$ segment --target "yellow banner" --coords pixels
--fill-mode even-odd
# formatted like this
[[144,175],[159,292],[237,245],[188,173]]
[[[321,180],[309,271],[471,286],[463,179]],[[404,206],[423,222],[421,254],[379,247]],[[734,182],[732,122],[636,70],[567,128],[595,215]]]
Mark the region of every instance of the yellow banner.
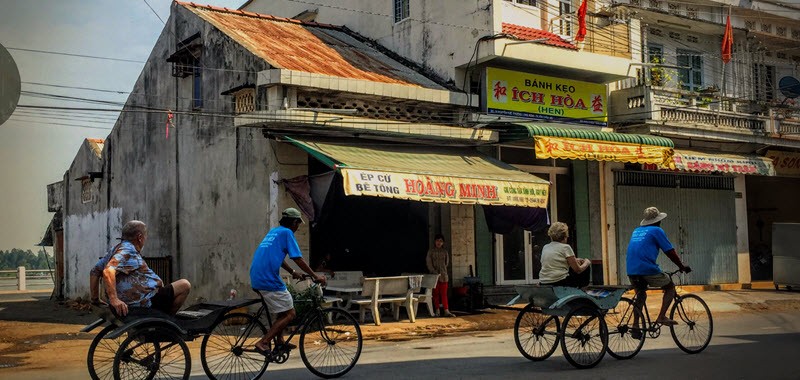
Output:
[[610,161],[650,164],[655,164],[667,168],[674,168],[673,155],[673,149],[668,147],[588,140],[540,136],[534,136],[536,158],[553,158],[583,160]]
[[430,202],[460,204],[504,205],[513,206],[547,208],[549,184],[483,179],[477,179],[441,176],[421,175],[406,173],[361,170],[342,168],[343,184],[346,195],[362,195]]
[[606,97],[606,85],[566,79],[493,68],[487,68],[487,81],[486,90],[487,108],[489,113],[542,119],[568,121],[594,125],[606,125],[608,105]]

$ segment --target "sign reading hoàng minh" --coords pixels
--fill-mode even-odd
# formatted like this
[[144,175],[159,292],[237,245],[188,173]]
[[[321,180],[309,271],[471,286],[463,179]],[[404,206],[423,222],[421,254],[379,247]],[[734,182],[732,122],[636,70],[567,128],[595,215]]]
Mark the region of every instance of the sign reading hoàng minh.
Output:
[[535,183],[440,176],[352,169],[342,168],[342,172],[345,195],[361,195],[443,203],[464,204],[499,205],[547,208],[549,185],[545,183]]
[[487,80],[486,93],[488,113],[512,116],[533,117],[541,119],[558,120],[605,126],[607,122],[607,109],[606,88],[604,84],[599,84],[493,68],[487,68]]

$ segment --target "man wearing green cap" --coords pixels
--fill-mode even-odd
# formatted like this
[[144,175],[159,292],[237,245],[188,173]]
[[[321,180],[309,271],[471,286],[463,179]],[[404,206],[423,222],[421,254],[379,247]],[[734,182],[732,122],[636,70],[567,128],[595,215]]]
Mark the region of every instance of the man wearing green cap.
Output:
[[313,277],[315,282],[325,283],[326,279],[315,274],[303,258],[294,234],[303,222],[300,212],[294,208],[288,208],[283,211],[279,226],[270,230],[255,251],[250,271],[251,283],[252,287],[261,293],[271,313],[277,314],[276,319],[269,330],[255,346],[259,352],[266,355],[270,353],[269,349],[270,341],[277,336],[279,343],[275,350],[290,350],[296,347],[291,344],[284,343],[282,332],[286,327],[296,316],[292,298],[279,274],[280,268],[285,268],[294,278],[303,279],[302,275],[298,273],[284,260],[287,255],[304,271]]

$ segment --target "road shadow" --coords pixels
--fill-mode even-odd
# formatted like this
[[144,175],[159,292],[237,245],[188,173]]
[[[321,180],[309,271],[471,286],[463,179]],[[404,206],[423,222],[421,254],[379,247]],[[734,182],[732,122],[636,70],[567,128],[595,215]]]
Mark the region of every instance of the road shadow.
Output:
[[7,321],[51,323],[74,324],[87,324],[93,321],[97,318],[87,311],[79,311],[71,309],[59,301],[50,300],[50,293],[28,293],[24,294],[4,294],[0,295],[0,320]]
[[[800,333],[782,334],[742,335],[718,336],[713,339],[731,338],[733,343],[712,345],[700,354],[690,355],[675,347],[652,349],[645,348],[632,360],[616,360],[607,354],[597,367],[585,370],[579,370],[571,366],[560,353],[560,349],[549,359],[537,362],[529,361],[519,356],[419,359],[399,362],[359,364],[342,379],[498,379],[584,379],[589,380],[631,378],[666,379],[685,378],[752,378],[793,379],[800,369],[800,363],[795,359],[797,342],[800,342]],[[289,380],[302,379],[318,379],[304,367],[285,369],[272,363],[263,377]],[[374,360],[377,352],[362,353],[362,359],[369,357]],[[292,361],[299,361],[299,352],[295,352]],[[201,374],[191,379],[205,379]]]

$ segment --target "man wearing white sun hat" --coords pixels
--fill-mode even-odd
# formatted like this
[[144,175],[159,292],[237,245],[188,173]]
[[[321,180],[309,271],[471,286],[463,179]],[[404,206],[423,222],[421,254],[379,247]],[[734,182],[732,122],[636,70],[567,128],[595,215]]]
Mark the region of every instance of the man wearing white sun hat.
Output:
[[655,322],[665,325],[676,325],[675,321],[666,317],[666,312],[675,294],[675,287],[670,276],[662,271],[656,261],[660,250],[685,273],[689,273],[691,268],[684,265],[661,227],[661,221],[667,217],[666,213],[661,212],[655,207],[649,207],[644,210],[644,217],[639,226],[633,232],[628,246],[626,260],[627,274],[637,293],[637,302],[635,306],[640,309],[645,305],[647,295],[646,291],[649,286],[663,289],[664,293],[661,308]]

